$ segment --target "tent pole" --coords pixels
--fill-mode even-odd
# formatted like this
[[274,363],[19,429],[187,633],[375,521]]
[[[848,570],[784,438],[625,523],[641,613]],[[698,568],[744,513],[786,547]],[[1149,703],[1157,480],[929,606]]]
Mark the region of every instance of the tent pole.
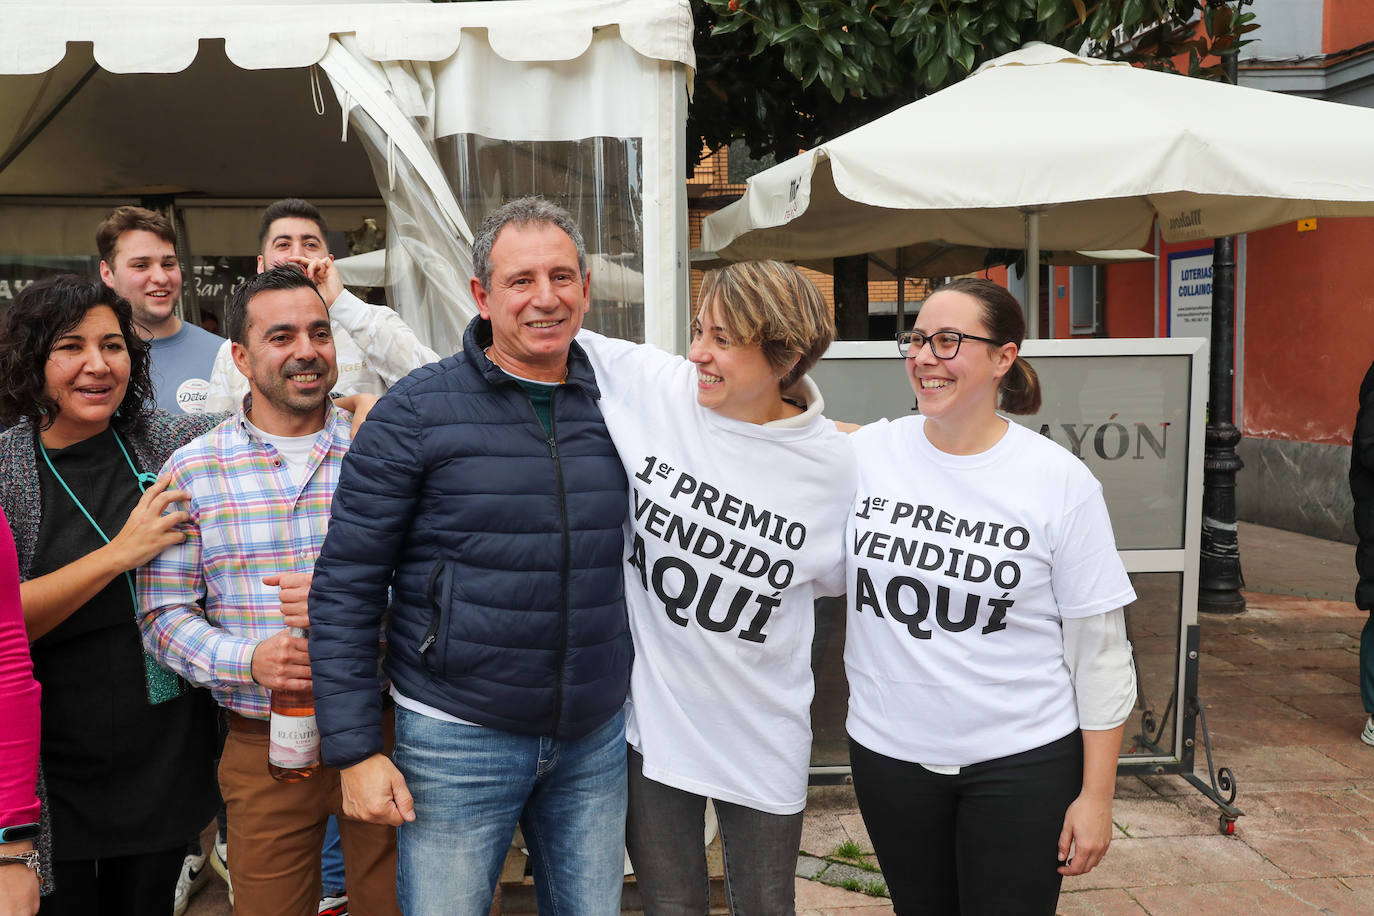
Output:
[[1038,339],[1040,335],[1038,326],[1039,310],[1039,263],[1040,257],[1039,210],[1028,208],[1024,210],[1027,283],[1027,300],[1024,306],[1026,315],[1027,337],[1031,339]]
[[906,323],[905,312],[905,284],[904,251],[899,248],[896,255],[896,268],[894,272],[897,280],[896,307],[896,324],[898,332],[905,330]]

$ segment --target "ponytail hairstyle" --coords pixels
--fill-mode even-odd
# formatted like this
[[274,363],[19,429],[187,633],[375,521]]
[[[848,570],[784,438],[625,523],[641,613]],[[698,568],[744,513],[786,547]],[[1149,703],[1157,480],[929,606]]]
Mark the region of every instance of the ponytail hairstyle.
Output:
[[[1020,303],[1003,287],[986,279],[976,278],[959,278],[949,282],[938,290],[960,292],[977,300],[980,306],[982,322],[988,330],[989,336],[1000,345],[1010,342],[1020,347],[1025,337],[1025,321]],[[1042,403],[1039,379],[1035,369],[1019,354],[999,383],[999,407],[1004,412],[1017,415],[1025,415],[1037,413]]]

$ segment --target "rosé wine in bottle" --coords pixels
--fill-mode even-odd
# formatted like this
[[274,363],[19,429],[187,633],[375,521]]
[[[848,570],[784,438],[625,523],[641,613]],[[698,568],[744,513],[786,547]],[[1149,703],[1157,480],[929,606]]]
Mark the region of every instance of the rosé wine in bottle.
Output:
[[[268,760],[268,771],[275,779],[285,782],[296,782],[315,776],[321,768],[320,738],[315,716],[313,689],[307,688],[303,690],[273,690],[271,697]],[[293,637],[306,638],[306,629],[293,627],[290,632]]]

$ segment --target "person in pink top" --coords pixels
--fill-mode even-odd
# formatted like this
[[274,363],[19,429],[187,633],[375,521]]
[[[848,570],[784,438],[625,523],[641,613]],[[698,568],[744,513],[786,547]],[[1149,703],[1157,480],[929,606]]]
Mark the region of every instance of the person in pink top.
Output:
[[0,511],[0,833],[22,838],[0,843],[0,916],[34,916],[39,904],[39,880],[35,853],[40,806],[36,793],[40,726],[40,688],[34,679],[20,602],[17,556],[6,518]]

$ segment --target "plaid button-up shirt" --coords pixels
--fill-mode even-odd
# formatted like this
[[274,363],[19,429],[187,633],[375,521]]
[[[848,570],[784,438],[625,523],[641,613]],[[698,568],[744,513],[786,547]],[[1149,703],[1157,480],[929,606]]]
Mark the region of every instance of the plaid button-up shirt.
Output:
[[299,486],[291,481],[284,459],[272,445],[253,436],[242,410],[173,454],[162,472],[171,474],[171,488],[190,492],[186,542],[166,549],[138,572],[138,616],[145,646],[159,661],[194,683],[209,687],[219,704],[247,717],[268,718],[271,694],[252,680],[251,659],[257,644],[284,629],[277,588],[263,585],[263,577],[282,572],[311,572],[324,540],[341,461],[350,444],[349,416],[330,404],[325,425],[311,453]]

